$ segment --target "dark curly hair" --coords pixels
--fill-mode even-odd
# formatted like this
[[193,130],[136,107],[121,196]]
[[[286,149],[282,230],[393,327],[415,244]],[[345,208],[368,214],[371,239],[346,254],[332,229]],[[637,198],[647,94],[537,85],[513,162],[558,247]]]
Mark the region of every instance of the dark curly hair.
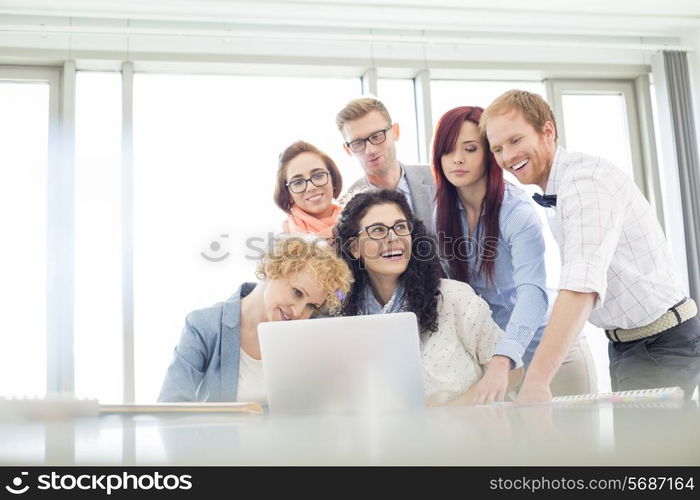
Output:
[[384,189],[361,192],[353,196],[344,207],[334,228],[334,237],[333,244],[337,252],[347,263],[352,271],[354,282],[340,309],[342,315],[350,316],[359,314],[362,292],[369,282],[368,274],[363,264],[351,254],[350,247],[361,229],[360,222],[370,208],[377,205],[394,204],[398,206],[408,220],[412,220],[414,224],[412,235],[412,253],[407,269],[399,278],[399,283],[403,285],[406,295],[408,310],[416,314],[421,332],[436,332],[438,320],[437,304],[440,280],[444,275],[438,259],[437,243],[428,233],[423,222],[414,218],[412,211],[404,195],[396,191]]

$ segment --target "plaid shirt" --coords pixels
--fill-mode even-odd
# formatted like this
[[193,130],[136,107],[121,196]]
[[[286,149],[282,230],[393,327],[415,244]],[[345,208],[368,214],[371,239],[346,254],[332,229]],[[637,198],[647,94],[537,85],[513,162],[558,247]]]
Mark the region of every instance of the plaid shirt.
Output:
[[640,327],[651,323],[685,296],[662,230],[651,207],[631,178],[620,169],[605,159],[581,153],[572,153],[558,146],[552,165],[545,194],[557,194],[557,206],[547,210],[552,233],[560,248],[562,269],[558,288],[580,292],[596,292],[598,297],[589,321],[598,327],[606,329]]

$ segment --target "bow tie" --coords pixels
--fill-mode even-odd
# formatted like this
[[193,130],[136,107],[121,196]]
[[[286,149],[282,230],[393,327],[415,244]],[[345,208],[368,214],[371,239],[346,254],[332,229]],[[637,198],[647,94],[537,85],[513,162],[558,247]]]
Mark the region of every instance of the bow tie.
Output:
[[556,207],[557,195],[541,195],[537,193],[533,195],[534,201],[538,204],[546,208]]

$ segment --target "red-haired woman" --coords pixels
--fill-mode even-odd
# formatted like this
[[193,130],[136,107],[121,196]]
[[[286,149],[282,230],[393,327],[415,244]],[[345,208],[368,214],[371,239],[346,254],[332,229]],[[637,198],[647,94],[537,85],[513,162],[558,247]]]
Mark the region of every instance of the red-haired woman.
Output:
[[[508,385],[508,374],[512,368],[529,365],[549,317],[550,310],[544,256],[545,247],[540,219],[527,194],[521,189],[506,181],[478,127],[483,108],[463,106],[450,110],[441,117],[435,132],[433,147],[432,167],[436,182],[436,199],[435,222],[441,251],[450,277],[468,283],[490,306],[493,319],[506,334],[498,344],[484,375],[474,388],[477,403],[503,399]],[[560,395],[592,392],[596,390],[590,353],[576,344],[552,384],[552,391]]]

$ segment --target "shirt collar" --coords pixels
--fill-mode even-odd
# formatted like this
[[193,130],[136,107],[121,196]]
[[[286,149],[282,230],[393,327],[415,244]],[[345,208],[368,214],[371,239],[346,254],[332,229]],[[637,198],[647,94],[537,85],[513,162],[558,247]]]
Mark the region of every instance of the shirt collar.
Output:
[[241,299],[248,295],[256,287],[256,283],[247,282],[242,284],[236,292],[223,303],[222,318],[222,323],[231,328],[235,328],[239,326],[240,322],[240,309]]
[[[411,194],[406,175],[403,165],[399,162],[400,171],[401,171],[399,179],[397,184],[396,189],[404,194],[408,197]],[[368,181],[367,181],[369,185],[373,186],[373,187],[377,188],[377,186]]]
[[557,194],[561,180],[564,174],[565,167],[563,161],[564,149],[558,145],[557,146],[550,171],[546,188],[544,192],[545,195],[553,195]]
[[400,164],[401,173],[398,184],[397,185],[397,189],[402,192],[408,196],[410,195],[410,190],[407,179],[406,174],[404,167]]

